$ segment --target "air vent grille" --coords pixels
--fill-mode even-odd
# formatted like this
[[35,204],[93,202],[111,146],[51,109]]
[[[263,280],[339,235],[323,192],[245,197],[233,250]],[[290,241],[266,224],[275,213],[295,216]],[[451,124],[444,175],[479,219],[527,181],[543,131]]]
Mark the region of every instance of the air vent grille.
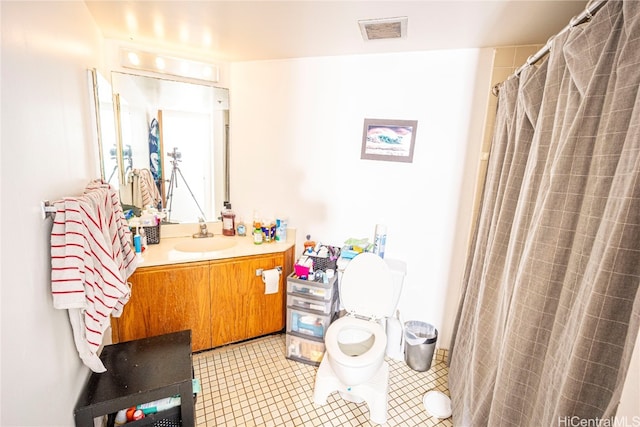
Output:
[[406,37],[406,31],[408,19],[407,17],[399,17],[395,18],[374,19],[364,20],[358,20],[362,35],[364,40],[372,40],[389,39],[402,38]]

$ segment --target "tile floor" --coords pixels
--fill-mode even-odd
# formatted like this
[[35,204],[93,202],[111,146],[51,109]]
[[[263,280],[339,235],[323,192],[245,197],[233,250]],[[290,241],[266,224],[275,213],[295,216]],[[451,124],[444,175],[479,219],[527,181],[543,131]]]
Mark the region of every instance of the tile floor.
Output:
[[[196,404],[197,427],[235,426],[373,426],[369,419],[369,411],[366,403],[357,404],[345,401],[336,393],[330,394],[327,405],[315,406],[313,402],[313,389],[317,367],[285,359],[285,334],[276,334],[246,342],[227,346],[193,355],[195,376],[201,380],[202,391],[198,396]],[[452,426],[452,419],[440,420],[429,416],[423,408],[422,398],[426,392],[433,389],[442,391],[448,395],[447,380],[447,368],[439,351],[428,372],[413,371],[403,362],[387,359],[390,366],[389,405],[387,426]]]

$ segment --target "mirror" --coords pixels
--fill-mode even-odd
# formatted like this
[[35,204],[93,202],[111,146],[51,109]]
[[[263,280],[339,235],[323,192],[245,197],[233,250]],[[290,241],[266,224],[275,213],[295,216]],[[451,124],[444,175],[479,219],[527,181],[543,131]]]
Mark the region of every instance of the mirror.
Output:
[[112,96],[111,86],[107,79],[95,69],[89,69],[89,75],[93,90],[93,99],[95,107],[95,122],[97,130],[97,140],[101,174],[101,178],[110,184],[114,189],[119,190],[119,184],[120,170],[116,147],[117,141]]
[[[116,72],[112,72],[111,85],[113,94],[111,111],[114,119],[110,124],[116,138],[103,138],[103,155],[104,179],[108,181],[115,166],[123,205],[131,205],[141,208],[148,207],[143,201],[154,200],[151,204],[167,211],[165,221],[169,223],[197,222],[200,217],[208,221],[216,220],[224,200],[228,199],[228,174],[227,170],[229,109],[228,89],[145,76]],[[145,198],[145,191],[152,193],[157,190],[156,197]],[[145,186],[140,184],[148,177]]]

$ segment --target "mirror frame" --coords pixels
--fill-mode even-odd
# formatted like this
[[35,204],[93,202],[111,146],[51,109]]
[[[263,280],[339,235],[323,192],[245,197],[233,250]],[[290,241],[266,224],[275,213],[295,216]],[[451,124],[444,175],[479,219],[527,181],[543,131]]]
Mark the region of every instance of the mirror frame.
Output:
[[125,170],[124,165],[122,135],[121,117],[120,96],[118,93],[114,93],[112,88],[112,92],[114,116],[114,121],[116,129],[116,157],[118,168],[119,173],[118,174],[119,184],[120,188],[126,184]]
[[93,103],[93,113],[95,122],[96,130],[97,131],[95,136],[98,148],[98,155],[100,176],[103,181],[105,180],[104,161],[102,137],[101,126],[101,121],[99,113],[99,104],[98,89],[97,72],[97,68],[91,68],[87,70],[91,84],[91,91]]

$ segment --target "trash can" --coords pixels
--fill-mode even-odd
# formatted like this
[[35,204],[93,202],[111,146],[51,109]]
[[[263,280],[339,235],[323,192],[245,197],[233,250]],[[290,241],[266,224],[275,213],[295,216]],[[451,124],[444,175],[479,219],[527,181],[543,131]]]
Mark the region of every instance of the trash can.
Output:
[[406,321],[404,327],[405,349],[405,361],[410,368],[416,371],[423,372],[430,369],[432,361],[438,334],[437,330],[433,325],[419,321]]

